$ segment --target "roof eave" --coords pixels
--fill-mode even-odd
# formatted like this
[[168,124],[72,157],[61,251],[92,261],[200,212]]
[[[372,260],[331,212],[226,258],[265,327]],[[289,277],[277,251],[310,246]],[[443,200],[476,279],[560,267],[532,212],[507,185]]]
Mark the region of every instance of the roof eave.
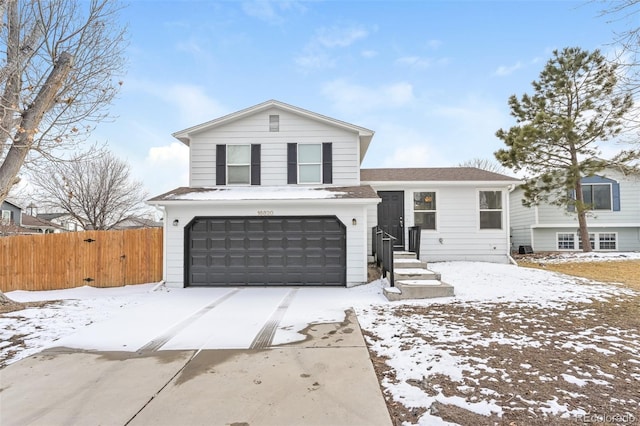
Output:
[[229,200],[220,199],[212,200],[203,200],[171,199],[151,201],[147,201],[148,204],[161,206],[174,205],[205,205],[209,204],[240,205],[263,204],[266,202],[281,204],[288,204],[309,203],[318,204],[330,202],[337,202],[345,204],[369,204],[378,203],[382,200],[379,198],[342,198],[337,197],[333,198],[301,199],[259,199]]
[[369,181],[361,180],[361,184],[373,186],[392,185],[427,185],[450,186],[503,186],[518,185],[523,183],[523,181],[501,180],[470,180],[450,181],[428,180],[406,180],[402,181],[398,180]]

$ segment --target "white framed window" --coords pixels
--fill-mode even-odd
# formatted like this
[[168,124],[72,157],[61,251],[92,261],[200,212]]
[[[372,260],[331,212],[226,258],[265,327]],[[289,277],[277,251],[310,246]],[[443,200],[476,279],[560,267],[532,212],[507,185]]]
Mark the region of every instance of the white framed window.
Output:
[[1,217],[1,222],[3,225],[7,225],[10,224],[11,218],[11,211],[9,210],[2,210]]
[[251,164],[251,145],[227,145],[226,149],[227,185],[246,185],[250,184]]
[[413,192],[414,202],[414,224],[424,230],[436,230],[436,192],[432,191],[426,192]]
[[317,184],[322,183],[322,144],[298,144],[297,149],[298,163],[298,183],[303,184]]
[[[595,234],[591,233],[589,233],[589,239],[591,247],[592,250],[596,249],[595,242]],[[577,233],[578,244],[578,248],[579,250],[583,250],[583,245],[582,238],[580,234],[581,233]]]
[[557,246],[558,250],[575,250],[575,240],[576,235],[572,233],[557,233]]
[[502,206],[502,191],[498,190],[481,190],[479,193],[479,209],[480,229],[502,229],[502,215],[503,211]]
[[612,197],[611,184],[607,183],[601,184],[582,184],[582,190],[584,203],[590,206],[590,210],[612,210]]
[[[607,251],[613,251],[617,250],[617,233],[613,232],[614,233],[601,232],[603,233],[588,233],[592,250]],[[556,233],[557,243],[557,250],[582,250],[583,248],[582,240],[579,232],[574,233]]]
[[617,233],[599,233],[598,238],[598,242],[599,250],[617,250]]

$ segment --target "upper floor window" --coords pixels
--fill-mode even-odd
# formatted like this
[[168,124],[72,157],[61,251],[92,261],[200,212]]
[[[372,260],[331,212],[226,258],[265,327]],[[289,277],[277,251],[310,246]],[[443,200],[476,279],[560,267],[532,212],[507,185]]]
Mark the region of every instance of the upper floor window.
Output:
[[585,204],[589,205],[591,210],[612,210],[611,184],[583,184],[582,187],[583,199]]
[[250,184],[251,178],[251,145],[228,145],[226,162],[227,166],[227,184],[234,185]]
[[479,205],[480,225],[480,229],[502,229],[502,191],[479,191]]
[[436,192],[414,192],[414,222],[416,226],[419,226],[423,229],[432,230],[436,229]]
[[307,184],[313,184],[322,183],[322,144],[298,144],[298,183]]

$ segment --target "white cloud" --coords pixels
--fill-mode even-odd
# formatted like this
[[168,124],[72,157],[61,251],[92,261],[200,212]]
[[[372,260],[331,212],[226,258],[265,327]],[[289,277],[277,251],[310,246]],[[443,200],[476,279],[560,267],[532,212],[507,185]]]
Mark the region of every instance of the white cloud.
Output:
[[187,146],[178,142],[173,142],[167,145],[150,147],[147,154],[142,164],[136,166],[145,178],[145,184],[149,189],[151,197],[180,186],[187,186],[189,179],[189,150]]
[[244,1],[242,4],[243,11],[249,16],[261,20],[270,24],[277,25],[284,23],[285,19],[285,13],[292,10],[304,12],[306,8],[301,2],[295,1],[280,0],[276,1],[266,0],[254,0],[252,1]]
[[517,63],[511,66],[499,66],[497,70],[495,71],[495,75],[502,76],[506,76],[511,74],[522,67],[522,64],[519,60]]
[[431,61],[427,58],[422,58],[418,56],[406,56],[397,59],[396,62],[397,64],[407,66],[414,68],[426,69],[431,65]]
[[315,39],[318,44],[327,48],[342,47],[342,48],[350,46],[356,41],[367,37],[369,32],[360,26],[355,26],[348,28],[338,26],[329,28],[320,28],[317,32]]
[[391,168],[406,167],[434,167],[434,164],[429,161],[433,158],[432,154],[433,152],[428,145],[424,144],[420,145],[415,145],[397,146],[391,155],[385,158],[383,166]]
[[439,48],[442,44],[442,41],[434,39],[427,41],[427,47],[433,50],[435,50]]
[[414,99],[413,86],[405,82],[400,82],[373,88],[352,84],[343,79],[338,79],[325,84],[322,90],[323,95],[332,101],[337,109],[348,112],[358,112],[381,108],[396,108],[405,106],[411,103]]
[[295,63],[299,66],[305,69],[326,69],[335,67],[335,59],[325,52],[321,52],[308,50],[304,52],[300,55],[294,58]]
[[[305,46],[302,52],[294,58],[294,62],[300,67],[304,69],[324,69],[336,66],[337,60],[332,52],[349,47],[357,41],[366,38],[369,33],[363,26],[353,25],[348,27],[344,26],[324,27],[317,30],[315,35]],[[377,52],[371,51],[366,51],[374,57]]]
[[372,58],[378,55],[378,52],[374,50],[365,50],[361,52],[361,56],[362,56],[366,58]]
[[132,80],[127,83],[128,89],[141,91],[155,97],[176,109],[176,114],[179,120],[180,126],[189,126],[204,122],[223,115],[228,112],[220,103],[206,94],[204,88],[200,86],[180,83],[174,84],[167,84],[141,80]]

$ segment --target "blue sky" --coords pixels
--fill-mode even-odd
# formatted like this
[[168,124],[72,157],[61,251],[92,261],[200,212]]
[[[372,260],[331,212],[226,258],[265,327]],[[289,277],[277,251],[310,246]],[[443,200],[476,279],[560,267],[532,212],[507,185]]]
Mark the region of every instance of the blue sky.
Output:
[[110,109],[116,120],[100,124],[90,139],[107,143],[110,149],[129,162],[152,196],[188,183],[188,149],[172,137],[171,133],[271,99],[275,99],[367,128],[376,132],[362,167],[451,167],[471,158],[493,158],[492,153],[503,145],[494,135],[496,130],[514,125],[506,101],[511,94],[531,93],[531,86],[554,49],[572,46],[613,52],[614,31],[636,24],[625,21],[610,23],[598,13],[606,5],[587,1],[267,1],[154,1],[132,0],[121,15],[129,30],[129,63],[120,95]]

